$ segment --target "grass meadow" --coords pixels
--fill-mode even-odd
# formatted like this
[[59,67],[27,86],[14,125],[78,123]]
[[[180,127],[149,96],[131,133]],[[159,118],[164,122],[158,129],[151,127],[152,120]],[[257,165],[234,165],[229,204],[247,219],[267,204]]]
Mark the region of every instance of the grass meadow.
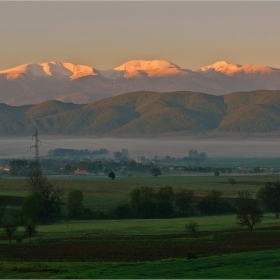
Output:
[[[28,278],[37,279],[41,278],[70,279],[87,278],[110,279],[114,278],[133,279],[149,279],[153,278],[164,279],[213,279],[217,278],[234,279],[240,278],[244,279],[279,278],[280,237],[280,224],[273,213],[266,213],[262,223],[254,228],[254,232],[250,232],[245,228],[240,228],[236,226],[234,214],[210,216],[197,216],[185,218],[165,219],[92,220],[76,221],[62,220],[54,224],[44,225],[39,225],[37,235],[33,237],[31,243],[24,233],[23,227],[19,227],[10,245],[1,229],[0,238],[0,278],[5,279]],[[118,177],[113,181],[107,177],[87,176],[83,177],[73,176],[52,176],[48,177],[53,183],[63,189],[65,194],[74,189],[80,189],[84,192],[85,206],[94,210],[107,210],[119,204],[129,202],[130,193],[133,188],[144,186],[150,186],[156,189],[168,185],[172,186],[175,192],[184,189],[193,190],[195,195],[202,196],[214,189],[222,190],[224,197],[236,197],[239,190],[248,190],[255,194],[267,181],[275,181],[280,178],[276,175],[255,175],[253,176],[230,176],[236,180],[237,184],[231,186],[228,182],[229,176],[162,176],[158,178],[147,176]],[[24,178],[1,178],[0,183],[0,195],[20,197],[26,196],[29,192]],[[188,235],[184,231],[185,224],[192,219],[200,225],[198,238]],[[20,236],[24,237],[21,243],[17,243],[15,239]]]

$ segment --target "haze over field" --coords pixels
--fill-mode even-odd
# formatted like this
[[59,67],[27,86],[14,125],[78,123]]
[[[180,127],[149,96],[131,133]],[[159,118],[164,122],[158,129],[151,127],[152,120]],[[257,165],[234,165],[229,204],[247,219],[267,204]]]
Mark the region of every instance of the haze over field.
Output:
[[[279,138],[273,138],[269,139],[265,138],[229,139],[208,139],[182,138],[176,139],[172,138],[152,139],[132,139],[124,138],[120,139],[114,138],[103,138],[89,139],[77,138],[65,139],[43,136],[39,136],[42,143],[40,147],[40,156],[45,156],[49,150],[58,148],[71,149],[82,149],[97,150],[101,148],[105,148],[109,150],[113,158],[113,151],[120,151],[127,148],[132,159],[138,156],[144,156],[150,160],[155,156],[163,157],[168,156],[179,158],[188,156],[188,151],[193,148],[201,152],[206,152],[209,158],[226,158],[230,157],[237,158],[259,158],[263,157],[280,158],[280,143]],[[0,139],[0,158],[34,158],[34,150],[30,151],[30,146],[34,145],[29,136],[24,138],[12,138]]]

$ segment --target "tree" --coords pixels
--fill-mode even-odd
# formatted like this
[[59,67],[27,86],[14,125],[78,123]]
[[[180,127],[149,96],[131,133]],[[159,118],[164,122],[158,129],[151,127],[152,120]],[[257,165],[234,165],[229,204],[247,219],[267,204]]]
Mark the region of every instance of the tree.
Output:
[[161,170],[157,167],[152,167],[151,170],[151,174],[156,177],[158,177],[159,175],[163,175],[162,174]]
[[81,216],[83,212],[83,198],[84,196],[82,191],[77,189],[68,193],[67,198],[67,209],[69,213],[69,216],[72,217],[76,218],[81,217]]
[[184,190],[180,192],[178,192],[175,196],[175,206],[178,210],[178,212],[179,216],[183,217],[184,216],[192,215],[193,209],[192,203],[193,199],[193,191],[188,191]]
[[223,205],[223,203],[221,197],[223,193],[221,191],[213,189],[213,190],[200,201],[197,206],[198,206],[199,210],[204,214],[219,214],[224,212]]
[[193,221],[189,221],[185,226],[185,231],[188,233],[192,233],[196,239],[198,237],[198,233],[199,225],[197,222]]
[[9,242],[11,243],[11,239],[13,234],[14,234],[17,229],[17,227],[14,223],[7,221],[5,222],[4,223],[4,230],[5,232],[9,238]]
[[46,212],[47,219],[53,219],[56,215],[60,213],[61,210],[62,200],[63,191],[59,188],[55,186],[50,182],[49,182],[45,176],[43,176],[42,172],[40,169],[36,169],[38,170],[31,171],[28,175],[26,179],[33,194],[38,194],[40,201],[40,202],[45,209],[45,214]]
[[174,216],[174,204],[173,199],[174,195],[173,188],[170,186],[165,186],[160,188],[156,195],[157,209],[157,216],[161,218],[170,218]]
[[116,176],[114,172],[112,171],[111,170],[108,174],[108,177],[112,179],[113,180],[114,180]]
[[279,219],[280,205],[280,181],[275,181],[277,182],[270,182],[266,183],[264,187],[263,187],[258,190],[257,197],[262,200],[263,204],[265,205],[267,209],[274,212],[277,219],[278,217]]
[[41,203],[41,199],[38,193],[34,193],[25,197],[22,203],[21,208],[22,217],[24,221],[31,219],[36,222],[47,222],[48,218],[47,217],[47,211],[43,204]]
[[68,164],[67,164],[64,169],[65,173],[68,174],[72,172],[72,169],[70,165]]
[[215,170],[214,172],[214,176],[219,176],[220,174],[219,170]]
[[233,178],[231,178],[228,180],[229,184],[233,185],[236,184],[236,180]]
[[4,216],[6,208],[6,202],[4,198],[5,197],[0,196],[0,224],[1,226],[3,216]]
[[36,227],[37,229],[37,225],[30,219],[28,219],[25,224],[24,227],[25,231],[29,237],[31,243],[31,237],[35,235],[37,232]]
[[131,195],[130,205],[132,213],[136,218],[155,218],[157,214],[157,210],[156,195],[154,189],[151,187],[142,187],[132,190]]
[[263,212],[259,206],[258,205],[256,200],[252,199],[252,195],[247,191],[241,191],[243,192],[239,192],[239,197],[237,201],[238,206],[237,208],[236,219],[236,223],[240,226],[246,226],[248,227],[250,231],[252,231],[255,224],[260,223],[261,223],[263,216]]

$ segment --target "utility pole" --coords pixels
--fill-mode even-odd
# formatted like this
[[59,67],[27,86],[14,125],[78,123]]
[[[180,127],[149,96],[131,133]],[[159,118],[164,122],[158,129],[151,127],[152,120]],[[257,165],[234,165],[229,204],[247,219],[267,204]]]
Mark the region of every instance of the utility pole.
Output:
[[40,169],[39,158],[39,142],[41,142],[38,138],[37,127],[34,135],[32,135],[32,142],[34,138],[35,140],[35,145],[34,145],[30,147],[30,152],[31,150],[31,148],[35,147],[35,158],[36,168],[39,169]]

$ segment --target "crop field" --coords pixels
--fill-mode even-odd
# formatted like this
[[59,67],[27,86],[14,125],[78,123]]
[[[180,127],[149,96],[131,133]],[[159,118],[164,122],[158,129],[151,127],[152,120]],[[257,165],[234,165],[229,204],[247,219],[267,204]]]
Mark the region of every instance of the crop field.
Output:
[[[2,229],[0,233],[0,278],[10,279],[21,278],[102,278],[106,279],[115,278],[141,278],[145,279],[158,278],[251,278],[279,278],[280,238],[280,224],[274,213],[265,213],[262,223],[255,226],[253,232],[237,227],[234,214],[205,216],[196,216],[185,218],[163,219],[92,220],[77,221],[73,220],[62,220],[52,224],[38,226],[38,233],[33,237],[31,243],[25,234],[23,227],[19,227],[10,244]],[[71,176],[51,176],[47,178],[64,190],[65,195],[70,191],[77,188],[83,191],[85,196],[85,207],[89,207],[94,210],[107,210],[121,203],[129,203],[131,189],[143,186],[150,186],[156,189],[168,185],[172,186],[175,192],[184,189],[193,190],[196,196],[205,195],[213,189],[222,190],[225,197],[236,197],[239,190],[247,190],[254,193],[268,181],[275,181],[280,178],[276,175],[260,175],[256,176],[232,176],[237,182],[234,186],[228,183],[229,176],[163,176],[156,178],[149,176],[118,177],[113,181],[106,177],[88,176],[83,177]],[[26,196],[29,192],[24,178],[1,178],[0,183],[0,195],[10,196],[14,208],[19,205],[20,197]],[[184,232],[184,226],[189,221],[195,221],[200,225],[198,238]],[[21,242],[15,242],[18,237],[24,238]]]

